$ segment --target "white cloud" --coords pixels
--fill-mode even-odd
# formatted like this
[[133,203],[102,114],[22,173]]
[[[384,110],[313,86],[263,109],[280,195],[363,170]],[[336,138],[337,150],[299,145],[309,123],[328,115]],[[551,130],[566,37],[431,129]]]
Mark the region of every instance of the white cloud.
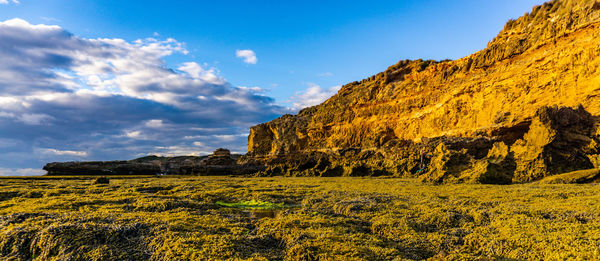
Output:
[[85,157],[89,154],[88,153],[84,151],[78,151],[64,150],[60,150],[47,148],[45,149],[39,149],[39,151],[45,154],[50,154],[64,156],[68,156]]
[[18,120],[28,125],[42,125],[55,118],[52,117],[52,116],[44,114],[33,114],[25,113],[18,117]]
[[162,120],[153,119],[146,122],[145,125],[150,128],[160,128],[164,126],[164,124]]
[[232,141],[238,139],[240,137],[247,137],[247,135],[245,134],[238,134],[236,135],[214,135],[213,137],[216,139],[223,141]]
[[193,78],[202,80],[212,84],[224,84],[225,82],[221,77],[217,76],[217,70],[213,68],[208,69],[204,68],[207,67],[194,62],[187,62],[182,64],[178,69],[186,73]]
[[17,0],[0,0],[0,4],[8,4],[12,2],[12,3],[16,4],[20,4],[21,3]]
[[129,131],[131,132],[126,132],[125,135],[126,137],[133,138],[140,138],[141,132],[142,131]]
[[16,117],[14,113],[7,112],[1,111],[0,112],[0,118],[14,118]]
[[241,58],[243,58],[243,61],[248,64],[256,64],[257,62],[257,58],[255,52],[252,50],[247,49],[245,50],[236,50],[236,57]]
[[334,75],[333,73],[329,72],[323,72],[325,73],[321,73],[317,74],[317,76],[322,77],[330,77]]
[[211,153],[211,151],[207,150],[199,151],[197,147],[177,146],[161,146],[153,148],[155,149],[149,155],[165,156],[165,157],[185,155],[190,155],[194,156],[207,155]]
[[308,83],[308,88],[303,91],[295,93],[291,98],[293,109],[298,110],[308,107],[320,104],[338,92],[341,86],[334,86],[327,89],[322,89],[319,85],[312,83]]

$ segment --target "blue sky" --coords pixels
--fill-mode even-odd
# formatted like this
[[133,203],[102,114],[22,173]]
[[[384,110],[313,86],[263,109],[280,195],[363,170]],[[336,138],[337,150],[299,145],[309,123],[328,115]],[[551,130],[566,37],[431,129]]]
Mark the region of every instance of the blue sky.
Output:
[[508,19],[518,17],[544,1],[505,0],[411,1],[126,1],[107,0],[87,1],[63,0],[0,0],[0,54],[4,65],[0,65],[0,124],[0,174],[16,174],[33,173],[47,161],[128,159],[150,153],[167,155],[208,153],[218,147],[228,147],[235,151],[244,152],[248,127],[309,105],[317,104],[334,93],[340,85],[368,77],[403,59],[457,59],[481,49],[499,32]]

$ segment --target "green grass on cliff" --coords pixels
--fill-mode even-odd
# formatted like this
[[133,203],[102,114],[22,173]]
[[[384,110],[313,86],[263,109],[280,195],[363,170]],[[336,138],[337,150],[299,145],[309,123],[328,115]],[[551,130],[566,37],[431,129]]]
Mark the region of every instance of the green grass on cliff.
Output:
[[[417,260],[423,259],[444,260],[600,260],[600,188],[597,184],[574,185],[555,185],[533,184],[503,186],[485,185],[425,185],[409,179],[363,178],[263,178],[162,177],[158,178],[129,178],[111,179],[109,185],[91,185],[93,179],[78,178],[68,179],[0,179],[0,260],[201,260],[205,259],[268,260]],[[249,206],[266,205],[278,213],[271,215],[254,215],[252,209],[227,207],[222,203]],[[292,208],[279,208],[274,206],[296,206]]]

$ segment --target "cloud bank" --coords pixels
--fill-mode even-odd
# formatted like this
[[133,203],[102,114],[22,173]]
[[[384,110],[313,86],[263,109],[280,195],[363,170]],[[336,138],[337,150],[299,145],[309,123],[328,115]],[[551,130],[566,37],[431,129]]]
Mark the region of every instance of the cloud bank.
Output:
[[[251,125],[270,120],[285,112],[285,108],[276,105],[273,99],[263,95],[260,89],[233,86],[219,76],[216,69],[193,61],[183,63],[170,69],[162,59],[173,54],[187,54],[184,44],[172,39],[147,38],[129,42],[122,39],[88,39],[75,36],[59,26],[33,25],[21,19],[12,19],[0,23],[0,126],[0,158],[1,174],[32,172],[18,169],[38,169],[48,161],[126,159],[149,154],[174,155],[208,153],[218,147],[224,146],[240,152],[246,151],[246,134]],[[251,50],[240,50],[245,62],[256,63],[256,56]]]

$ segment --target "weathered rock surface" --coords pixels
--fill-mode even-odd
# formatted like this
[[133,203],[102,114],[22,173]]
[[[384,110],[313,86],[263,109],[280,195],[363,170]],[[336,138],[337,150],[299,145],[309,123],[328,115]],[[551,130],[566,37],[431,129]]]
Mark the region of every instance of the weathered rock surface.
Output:
[[[541,179],[546,176],[597,166],[600,161],[599,152],[595,145],[595,120],[591,115],[600,115],[600,69],[600,10],[595,0],[556,0],[537,7],[519,19],[509,21],[496,38],[492,40],[484,50],[455,61],[401,61],[384,72],[364,80],[344,85],[338,93],[320,105],[304,109],[296,115],[285,115],[275,120],[252,127],[248,139],[248,155],[243,158],[243,162],[255,162],[270,165],[261,175],[374,175],[421,176],[424,180],[434,182],[471,182],[498,183],[523,182]],[[583,106],[575,110],[561,107],[573,107]]]
[[488,155],[484,158],[479,160],[475,159],[464,151],[456,151],[448,150],[443,143],[438,146],[434,153],[435,155],[430,164],[428,172],[424,173],[421,177],[422,181],[437,183],[473,183],[496,184],[511,184],[515,169],[515,164],[514,159],[507,145],[502,142],[493,143],[493,147],[488,151]]
[[264,169],[260,166],[243,164],[244,165],[237,164],[236,160],[240,156],[230,154],[229,150],[219,148],[212,155],[199,157],[193,156],[167,157],[149,156],[127,161],[84,162],[58,162],[46,164],[43,169],[47,171],[47,175],[164,175],[237,175],[253,173]]
[[514,155],[517,164],[514,179],[518,182],[527,182],[537,180],[547,176],[585,169],[589,169],[594,167],[586,152],[594,145],[593,136],[595,124],[592,115],[579,106],[577,109],[552,107],[542,107],[536,114],[528,132],[523,139],[518,141],[511,147],[511,151]]

